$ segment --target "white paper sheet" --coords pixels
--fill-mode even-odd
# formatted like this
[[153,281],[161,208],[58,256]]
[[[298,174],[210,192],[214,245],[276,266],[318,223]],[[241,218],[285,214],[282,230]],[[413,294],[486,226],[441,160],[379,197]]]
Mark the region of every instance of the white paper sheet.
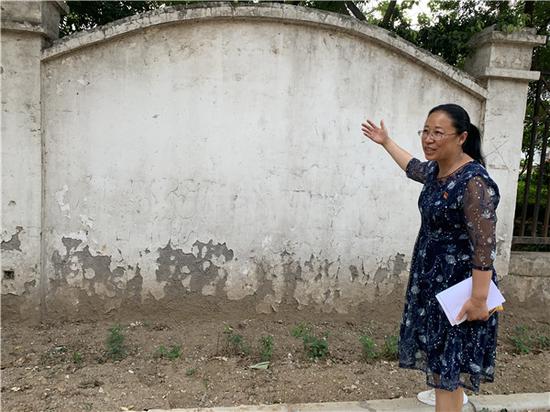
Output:
[[[456,318],[465,302],[471,297],[472,289],[472,278],[470,277],[437,294],[436,297],[444,311],[451,325],[458,325],[466,320],[466,316],[457,321]],[[488,294],[487,303],[488,310],[491,310],[505,302],[504,298],[492,280],[491,280]]]

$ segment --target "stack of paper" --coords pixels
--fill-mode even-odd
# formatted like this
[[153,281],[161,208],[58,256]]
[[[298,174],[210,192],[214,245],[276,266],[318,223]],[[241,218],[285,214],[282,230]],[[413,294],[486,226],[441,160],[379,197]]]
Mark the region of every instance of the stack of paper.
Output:
[[[444,311],[451,325],[457,325],[466,320],[466,316],[459,320],[455,320],[465,302],[471,297],[472,291],[472,278],[470,277],[443,291],[436,295],[436,297]],[[504,298],[492,280],[491,279],[487,300],[487,306],[489,310],[495,309],[502,304],[505,300]]]

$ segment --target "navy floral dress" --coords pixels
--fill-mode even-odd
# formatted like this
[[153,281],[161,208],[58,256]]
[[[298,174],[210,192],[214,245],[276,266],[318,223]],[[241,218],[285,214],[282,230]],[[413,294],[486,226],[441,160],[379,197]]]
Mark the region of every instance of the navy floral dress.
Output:
[[492,278],[496,284],[497,279],[493,264],[496,254],[495,227],[497,219],[495,212],[500,197],[498,188],[481,163],[474,161],[467,163],[445,178],[436,178],[439,171],[437,161],[422,162],[414,157],[407,165],[406,173],[409,178],[424,184],[418,203],[421,216],[421,226],[414,248],[403,316],[400,327],[399,350],[399,367],[421,370],[426,373],[427,384],[432,387],[453,391],[462,386],[478,393],[480,382],[492,382],[494,375],[498,314],[494,314],[486,321],[467,321],[455,326],[451,326],[435,297],[437,293],[471,276],[473,268],[493,271]]

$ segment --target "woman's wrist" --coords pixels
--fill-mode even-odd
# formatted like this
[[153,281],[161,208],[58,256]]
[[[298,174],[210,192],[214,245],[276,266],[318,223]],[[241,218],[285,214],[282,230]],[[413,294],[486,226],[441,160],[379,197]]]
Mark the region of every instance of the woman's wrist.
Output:
[[486,294],[485,296],[477,294],[472,294],[471,299],[474,303],[479,304],[486,304],[487,298]]
[[388,148],[393,142],[393,141],[388,135],[388,137],[382,144],[383,147],[387,150],[388,150]]

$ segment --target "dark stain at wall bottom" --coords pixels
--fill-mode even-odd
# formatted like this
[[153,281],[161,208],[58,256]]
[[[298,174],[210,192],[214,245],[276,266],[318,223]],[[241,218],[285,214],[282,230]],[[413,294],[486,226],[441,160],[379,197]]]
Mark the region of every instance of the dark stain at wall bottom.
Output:
[[[123,307],[142,307],[153,302],[159,307],[167,305],[183,307],[190,305],[192,295],[197,302],[202,296],[207,303],[213,298],[219,302],[229,302],[226,292],[227,271],[222,267],[225,262],[236,260],[234,253],[225,243],[214,243],[213,239],[205,243],[197,240],[192,246],[192,250],[188,251],[173,246],[170,239],[165,246],[157,248],[158,255],[155,279],[164,284],[164,296],[158,300],[152,293],[143,293],[143,277],[139,265],[121,265],[111,268],[113,261],[111,256],[99,254],[93,256],[88,245],[81,247],[81,240],[63,237],[64,253],[54,252],[51,257],[54,273],[49,279],[49,286],[46,298],[47,306],[60,308],[60,312],[67,311],[88,312],[92,317],[118,310]],[[343,273],[340,262],[317,258],[312,254],[308,260],[300,262],[293,254],[284,250],[280,255],[282,268],[259,256],[254,261],[257,288],[253,294],[239,300],[241,304],[245,301],[265,304],[271,302],[274,311],[284,307],[300,308],[305,301],[315,310],[330,311],[335,302],[342,298],[340,282],[349,282],[363,288],[371,283],[378,289],[378,284],[389,280],[406,269],[404,255],[398,254],[388,261],[388,268],[379,270],[376,274],[365,273],[364,267],[351,266]],[[304,269],[309,276],[313,273],[312,283],[324,282],[308,293],[319,293],[323,298],[321,302],[314,298],[305,296],[304,300],[296,298],[296,288],[304,283],[303,274]],[[215,296],[203,296],[205,285],[211,286],[210,292]],[[78,286],[71,282],[71,278],[76,278]],[[323,286],[326,279],[332,287]],[[128,281],[126,274],[133,276]],[[145,253],[151,252],[146,248]]]

